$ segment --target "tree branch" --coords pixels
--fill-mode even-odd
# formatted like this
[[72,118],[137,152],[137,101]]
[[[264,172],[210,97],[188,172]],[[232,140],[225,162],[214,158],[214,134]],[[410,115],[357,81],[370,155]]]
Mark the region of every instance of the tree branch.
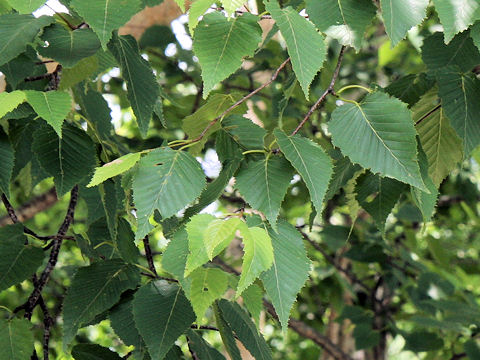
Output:
[[[17,218],[19,222],[23,222],[28,220],[34,217],[38,213],[48,209],[55,204],[58,200],[54,186],[51,189],[44,193],[34,198],[28,202],[20,206],[15,212]],[[9,215],[0,218],[0,227],[2,227],[13,222],[13,219]],[[2,199],[3,202],[3,196]]]
[[317,101],[310,109],[304,118],[297,127],[291,134],[292,136],[298,133],[298,132],[310,118],[312,115],[325,100],[329,94],[333,93],[334,86],[338,77],[341,65],[343,60],[343,56],[347,46],[342,46],[338,58],[336,67],[330,83],[327,88]]
[[144,247],[145,251],[145,255],[149,266],[150,271],[157,277],[158,277],[158,275],[155,268],[152,252],[149,242],[149,238],[147,234],[143,240]]
[[189,141],[190,143],[194,143],[199,141],[205,136],[209,129],[213,126],[219,121],[226,115],[233,110],[249,99],[262,90],[270,85],[274,81],[275,81],[282,69],[290,62],[290,58],[288,58],[279,66],[273,74],[269,81],[268,81],[236,102],[209,123],[204,129],[199,136]]
[[78,198],[78,185],[76,185],[71,191],[71,196],[69,205],[64,220],[59,229],[56,238],[52,241],[54,241],[48,262],[40,277],[40,278],[32,293],[27,301],[25,311],[25,317],[30,320],[35,307],[43,289],[49,279],[50,275],[54,268],[57,262],[60,249],[64,237],[70,226],[73,221],[75,209]]

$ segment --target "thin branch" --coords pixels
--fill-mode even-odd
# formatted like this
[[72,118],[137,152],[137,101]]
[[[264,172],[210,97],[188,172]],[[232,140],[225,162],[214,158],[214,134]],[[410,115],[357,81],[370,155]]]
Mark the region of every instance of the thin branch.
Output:
[[336,67],[330,83],[327,88],[317,101],[310,109],[304,118],[294,131],[290,134],[292,136],[298,133],[298,132],[310,118],[312,115],[325,100],[330,93],[331,95],[334,91],[334,87],[337,79],[339,75],[340,69],[343,59],[344,53],[346,49],[346,46],[342,46],[338,58]]
[[415,122],[415,126],[419,124],[424,120],[441,108],[441,104],[438,104],[437,106],[433,108],[433,109],[423,116],[417,121]]
[[218,116],[209,123],[204,129],[199,136],[189,142],[194,143],[199,141],[205,136],[209,129],[213,126],[219,121],[226,115],[233,110],[249,99],[262,90],[270,85],[274,81],[275,81],[282,69],[290,62],[290,57],[281,64],[273,74],[270,80],[263,84],[259,87],[242,98],[228,108]]
[[[32,218],[38,213],[48,209],[55,204],[58,200],[54,186],[51,189],[44,193],[34,198],[28,202],[22,205],[15,211],[18,221],[23,222]],[[11,217],[7,215],[1,218],[0,219],[0,228],[12,222]]]
[[353,284],[357,284],[363,288],[368,292],[372,292],[372,289],[361,281],[357,276],[347,269],[344,268],[338,264],[334,257],[328,254],[318,243],[313,240],[303,231],[299,230],[305,240],[309,242],[316,250],[320,252],[325,259],[339,271],[343,273]]
[[28,320],[31,318],[33,310],[36,305],[39,298],[44,287],[48,281],[53,270],[57,262],[60,249],[64,237],[74,219],[74,213],[78,198],[78,184],[71,191],[70,202],[63,222],[59,228],[57,236],[54,241],[48,262],[40,277],[38,282],[27,301],[25,316]]
[[156,271],[153,258],[152,252],[149,241],[149,237],[147,234],[143,240],[143,242],[145,251],[145,255],[147,260],[150,271],[157,277],[158,277],[157,271]]

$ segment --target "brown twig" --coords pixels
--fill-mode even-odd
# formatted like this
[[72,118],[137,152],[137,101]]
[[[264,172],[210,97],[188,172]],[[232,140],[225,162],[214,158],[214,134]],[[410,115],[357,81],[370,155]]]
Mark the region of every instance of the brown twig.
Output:
[[334,91],[334,86],[338,77],[343,58],[345,50],[346,50],[346,46],[342,46],[338,58],[336,67],[330,83],[328,87],[320,97],[310,109],[304,118],[296,128],[291,134],[292,136],[298,133],[298,132],[310,118],[312,115],[325,100],[330,93],[331,95]]
[[[58,200],[54,186],[51,189],[44,193],[34,198],[30,201],[22,205],[16,210],[14,211],[19,222],[23,222],[32,218],[38,213],[42,211],[46,210],[55,204]],[[9,215],[0,218],[0,227],[2,227],[13,222],[13,221]]]
[[218,116],[209,123],[200,134],[199,136],[194,139],[190,140],[190,143],[194,143],[199,141],[205,136],[209,129],[213,126],[226,115],[230,112],[249,99],[262,90],[268,86],[274,81],[275,81],[279,74],[282,69],[290,62],[290,58],[288,58],[279,66],[273,74],[270,80],[265,83],[236,102],[228,108]]
[[157,271],[156,271],[154,263],[153,256],[149,241],[149,237],[147,234],[143,240],[143,242],[145,251],[145,255],[147,260],[150,271],[156,276],[154,277],[158,277]]
[[64,237],[70,226],[73,221],[75,209],[78,198],[78,186],[76,185],[71,191],[71,196],[70,201],[64,220],[59,228],[57,235],[54,241],[48,262],[39,279],[38,283],[34,287],[34,289],[27,301],[25,311],[25,316],[27,319],[31,319],[32,314],[43,289],[50,277],[50,275],[54,268],[57,262],[60,249]]

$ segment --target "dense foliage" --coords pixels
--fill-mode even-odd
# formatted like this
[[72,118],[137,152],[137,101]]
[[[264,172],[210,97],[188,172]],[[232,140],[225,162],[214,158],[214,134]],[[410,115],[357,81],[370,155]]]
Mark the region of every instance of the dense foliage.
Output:
[[180,7],[187,15],[175,21],[175,26],[152,25],[133,37],[122,28],[136,13],[154,11],[163,0],[60,0],[66,11],[38,17],[31,14],[45,3],[41,0],[0,0],[0,71],[6,84],[0,94],[0,188],[3,204],[0,222],[0,359],[172,359],[383,359],[480,359],[479,171],[480,155],[480,0],[196,0],[192,2],[165,0],[161,7]]

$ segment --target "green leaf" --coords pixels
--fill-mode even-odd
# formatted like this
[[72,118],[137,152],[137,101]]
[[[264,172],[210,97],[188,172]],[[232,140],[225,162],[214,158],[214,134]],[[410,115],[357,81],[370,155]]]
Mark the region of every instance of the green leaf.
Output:
[[449,43],[452,38],[458,33],[466,29],[476,21],[480,19],[480,7],[477,0],[458,0],[454,1],[450,0],[434,0],[434,5],[444,29],[445,35],[445,43]]
[[149,63],[140,54],[137,42],[131,35],[126,36],[115,36],[109,46],[110,51],[118,62],[122,71],[122,75],[126,82],[127,86],[127,96],[134,112],[142,137],[146,137],[150,122],[157,99],[159,96],[159,86],[153,74],[153,71]]
[[467,356],[470,360],[474,360],[480,358],[480,346],[479,346],[477,341],[473,339],[469,339],[464,345],[464,349]]
[[110,320],[111,327],[120,338],[125,345],[130,346],[135,346],[135,352],[141,354],[146,352],[146,348],[141,336],[135,325],[133,313],[133,292],[128,292],[126,296],[122,296],[122,300],[110,310],[108,317]]
[[188,296],[190,291],[191,279],[189,278],[185,279],[184,275],[187,261],[187,257],[189,254],[189,243],[187,231],[182,227],[174,233],[162,257],[162,268],[166,271],[175,276],[175,277],[181,284],[184,291]]
[[0,31],[2,35],[0,38],[0,65],[2,65],[13,59],[23,52],[25,51],[27,45],[33,42],[40,30],[44,27],[49,25],[54,21],[53,17],[42,16],[38,18],[30,15],[6,14],[0,16]]
[[434,85],[435,81],[429,77],[424,73],[420,73],[419,75],[415,74],[404,76],[391,83],[388,87],[385,88],[385,91],[391,95],[396,97],[403,102],[407,103],[410,107],[417,103],[424,94]]
[[266,230],[258,227],[248,228],[244,223],[240,230],[243,238],[244,248],[244,252],[242,268],[242,272],[238,284],[236,292],[236,297],[240,296],[244,290],[248,288],[259,275],[270,268],[274,261],[274,257],[271,238]]
[[241,8],[246,2],[245,0],[221,0],[222,5],[224,9],[229,15],[233,15],[237,9]]
[[42,263],[44,258],[44,253],[41,248],[30,245],[26,245],[27,239],[23,232],[23,227],[20,223],[13,225],[8,225],[0,228],[0,292],[27,279],[33,274]]
[[140,280],[139,270],[134,266],[126,263],[119,259],[113,259],[93,263],[89,266],[80,268],[75,275],[65,297],[63,305],[63,319],[64,323],[63,330],[63,346],[65,351],[74,338],[79,328],[84,324],[89,322],[97,315],[113,306],[120,298],[121,293],[129,289],[135,289]]
[[53,91],[43,92],[30,90],[25,92],[27,101],[39,116],[45,120],[57,133],[60,138],[62,137],[62,125],[66,117],[71,110],[72,99],[69,93],[60,91]]
[[256,360],[267,360],[272,359],[271,351],[262,336],[258,333],[254,323],[250,319],[246,313],[237,303],[233,303],[223,299],[218,302],[218,305],[222,316],[243,344]]
[[263,292],[261,288],[257,284],[253,283],[247,289],[243,291],[242,296],[243,301],[245,306],[248,310],[258,325],[260,321],[260,316],[263,309]]
[[396,180],[375,175],[369,172],[369,173],[361,175],[357,180],[355,191],[357,200],[363,209],[365,209],[372,217],[375,221],[379,229],[383,234],[385,231],[385,221],[397,202],[405,188],[404,184]]
[[63,91],[68,89],[72,87],[82,81],[86,79],[91,79],[97,70],[99,66],[99,61],[97,56],[89,56],[91,57],[81,59],[77,64],[70,68],[66,68],[62,69],[62,74],[58,88],[59,90]]
[[[112,124],[111,111],[106,101],[103,97],[102,94],[90,88],[85,89],[81,84],[74,89],[75,98],[81,108],[83,114],[86,118],[88,122],[88,128],[94,128],[100,139],[109,141],[115,132]],[[65,69],[62,74],[66,71]]]
[[478,49],[480,52],[480,22],[476,22],[474,26],[472,26],[470,31],[470,35],[475,45]]
[[186,336],[187,334],[189,349],[196,355],[197,359],[214,360],[225,360],[225,357],[217,350],[209,345],[197,332],[192,330],[188,330]]
[[211,306],[213,302],[224,294],[228,287],[228,275],[222,270],[215,268],[205,268],[201,267],[194,271],[190,276],[191,280],[191,284],[189,297],[197,318],[197,323],[200,323],[207,309]]
[[23,360],[30,359],[34,349],[34,341],[33,334],[31,330],[32,324],[26,319],[14,319],[8,320],[0,319],[0,345],[2,350],[2,354],[0,357],[5,360]]
[[480,54],[479,49],[476,48],[467,31],[458,35],[447,45],[444,44],[443,33],[437,32],[426,38],[421,49],[423,62],[426,64],[429,70],[439,70],[447,66],[459,66],[462,71],[469,71],[480,62]]
[[17,90],[10,92],[0,92],[0,118],[17,108],[18,106],[26,100],[26,94],[22,91]]
[[117,227],[118,223],[117,212],[119,199],[117,199],[116,183],[112,180],[107,180],[99,187],[102,202],[106,216],[106,221],[108,226],[108,230],[112,240],[117,238]]
[[[198,137],[212,120],[219,116],[233,104],[242,97],[238,94],[214,94],[209,98],[207,102],[194,113],[184,118],[182,128],[191,140]],[[201,151],[209,136],[210,135],[221,128],[220,122],[218,122],[210,127],[201,140],[195,145],[189,148],[196,154]],[[228,114],[242,114],[246,112],[246,106],[242,104]]]
[[96,186],[110,178],[114,177],[121,174],[125,172],[134,166],[140,159],[142,153],[129,153],[100,167],[95,169],[95,172],[90,182],[86,187],[92,187]]
[[411,351],[415,352],[419,352],[435,350],[439,349],[443,347],[444,343],[437,333],[430,332],[423,330],[416,330],[411,333],[407,334],[407,333],[401,335],[405,338],[406,343],[404,348]]
[[283,157],[275,156],[270,156],[262,160],[251,162],[247,166],[240,169],[236,179],[236,187],[248,203],[255,209],[264,213],[271,226],[276,229],[277,218],[280,210],[281,204],[285,196],[293,176],[293,170],[289,163]]
[[167,218],[175,214],[197,198],[203,190],[206,181],[205,176],[200,165],[192,156],[185,152],[172,150],[169,148],[160,148],[150,152],[140,160],[137,171],[134,177],[133,184],[134,198],[137,209],[138,226],[136,234],[136,240],[141,239],[153,228],[149,222],[149,218],[157,208],[163,218]]
[[41,37],[43,41],[47,42],[48,46],[44,47],[38,47],[37,49],[40,54],[45,57],[54,59],[67,68],[71,68],[82,59],[94,55],[100,47],[100,43],[96,35],[91,29],[77,29],[72,31],[67,29],[61,25],[57,24],[53,24],[45,29]]
[[480,99],[480,82],[474,74],[463,74],[458,67],[448,67],[437,73],[437,80],[439,88],[439,94],[442,103],[442,107],[445,111],[445,115],[451,120],[451,124],[459,136],[463,143],[463,149],[465,156],[470,155],[471,151],[477,147],[480,143],[480,128],[477,126],[480,119],[480,102],[477,100]]
[[72,125],[65,124],[62,129],[63,137],[60,139],[52,128],[45,125],[39,128],[34,137],[32,148],[37,157],[39,162],[42,167],[49,175],[54,177],[54,182],[59,197],[64,195],[91,173],[96,163],[93,143],[88,135],[82,130]]
[[223,317],[216,301],[213,306],[215,317],[215,321],[221,337],[223,343],[225,347],[228,354],[232,360],[242,360],[239,349],[238,348],[237,343],[232,330],[228,324]]
[[332,134],[333,144],[341,149],[342,153],[360,165],[384,176],[390,177],[422,189],[426,190],[421,177],[417,160],[415,131],[411,114],[406,104],[381,92],[375,92],[366,96],[362,102],[353,104],[349,103],[339,107],[332,113],[332,118],[329,124],[329,130]]
[[[216,221],[215,217],[209,214],[200,214],[191,218],[190,222],[186,225],[186,229],[188,236],[188,241],[189,253],[187,258],[184,276],[188,276],[196,269],[210,260],[204,243],[208,242],[204,239],[205,235],[205,230],[211,222]],[[224,246],[219,252],[214,251],[212,256],[218,255],[226,245],[220,244],[219,247]]]
[[141,6],[141,0],[72,0],[71,5],[78,14],[84,19],[97,35],[103,48],[106,49],[106,46],[112,36],[112,31],[117,29],[124,25],[132,16],[140,10]]
[[105,347],[95,344],[91,344],[85,343],[83,344],[79,344],[74,346],[72,350],[72,355],[75,360],[121,360],[121,357],[116,353],[112,351]]
[[36,10],[45,3],[45,0],[8,0],[8,1],[12,7],[22,14],[28,14]]
[[306,138],[296,135],[290,137],[277,128],[274,133],[281,151],[300,175],[305,182],[309,191],[311,199],[318,213],[322,211],[324,198],[333,171],[332,162],[329,156],[325,152],[321,146]]
[[382,15],[386,29],[386,31],[392,42],[392,47],[399,43],[403,39],[404,39],[408,31],[413,27],[421,23],[426,15],[426,9],[429,3],[429,0],[381,0],[380,6],[381,4]]
[[423,96],[419,101],[412,109],[414,122],[417,123],[416,127],[422,147],[428,159],[428,173],[437,188],[463,158],[462,151],[462,143],[455,131],[451,126],[448,118],[446,117],[444,108],[439,106],[439,101],[437,93],[437,88],[435,87]]
[[278,223],[278,233],[268,228],[268,233],[272,239],[273,251],[273,266],[260,277],[264,285],[265,289],[275,308],[284,331],[288,329],[288,322],[291,309],[296,299],[297,294],[304,285],[308,277],[308,273],[310,269],[310,261],[307,256],[300,233],[290,224],[283,220]]
[[323,66],[324,61],[326,57],[327,48],[325,44],[323,36],[317,32],[313,24],[300,15],[291,7],[281,9],[276,1],[270,1],[264,0],[266,10],[270,13],[277,24],[286,42],[288,53],[291,59],[293,69],[307,99],[309,96],[309,88],[312,81]]
[[175,284],[169,284],[164,281],[151,282],[141,287],[134,296],[133,310],[136,326],[143,338],[147,346],[152,360],[158,360],[163,359],[178,337],[188,329],[195,319],[195,315],[191,306],[180,287]]
[[14,165],[14,150],[11,144],[7,135],[4,131],[0,125],[0,159],[2,159],[0,163],[0,193],[4,193],[8,197],[10,197],[10,179],[11,181]]
[[252,122],[251,120],[244,117],[240,115],[232,115],[222,120],[222,128],[239,144],[243,147],[248,150],[261,149],[264,147],[264,138],[267,134],[266,130]]
[[430,193],[428,193],[412,187],[411,190],[412,197],[415,203],[420,210],[422,214],[424,223],[428,222],[432,217],[435,211],[437,200],[439,193],[436,185],[430,177],[428,173],[429,169],[428,159],[420,144],[419,145],[419,161],[420,169],[422,176],[424,182],[426,186]]
[[188,21],[190,31],[193,35],[194,30],[196,27],[199,21],[199,17],[201,17],[215,2],[215,0],[195,0],[191,5],[189,9],[189,23]]
[[233,239],[238,228],[239,228],[241,221],[239,218],[231,218],[226,220],[216,219],[210,222],[204,231],[203,238],[205,248],[210,261],[214,258],[214,253],[217,253],[225,248]]
[[354,47],[357,51],[360,50],[366,27],[371,24],[376,12],[376,8],[371,1],[367,0],[308,0],[306,10],[309,15],[309,19],[316,25],[319,30],[331,37],[336,39],[343,45],[348,45]]
[[202,77],[204,82],[203,97],[206,99],[216,84],[224,80],[238,69],[242,64],[244,57],[253,56],[255,51],[262,39],[261,37],[262,31],[257,22],[258,17],[248,13],[236,17],[232,19],[228,19],[222,14],[218,12],[214,12],[205,15],[196,28],[194,33],[193,48],[202,69]]
[[342,157],[336,161],[333,170],[333,174],[327,192],[325,196],[325,200],[329,200],[333,198],[347,183],[361,167],[357,165],[353,165],[350,161],[348,157]]
[[116,246],[121,256],[125,261],[133,264],[137,263],[140,253],[138,249],[135,245],[135,237],[130,225],[124,218],[120,217],[118,220],[118,227],[116,241]]

